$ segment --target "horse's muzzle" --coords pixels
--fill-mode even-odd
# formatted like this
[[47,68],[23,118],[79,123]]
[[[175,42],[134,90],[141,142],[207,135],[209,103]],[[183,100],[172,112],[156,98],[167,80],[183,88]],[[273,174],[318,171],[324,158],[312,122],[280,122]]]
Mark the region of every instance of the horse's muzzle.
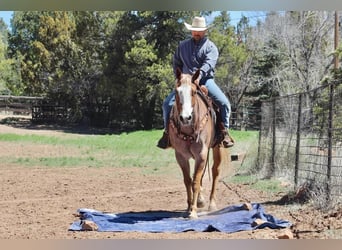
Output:
[[180,117],[179,117],[181,122],[186,125],[192,124],[191,123],[192,119],[192,115],[180,115]]

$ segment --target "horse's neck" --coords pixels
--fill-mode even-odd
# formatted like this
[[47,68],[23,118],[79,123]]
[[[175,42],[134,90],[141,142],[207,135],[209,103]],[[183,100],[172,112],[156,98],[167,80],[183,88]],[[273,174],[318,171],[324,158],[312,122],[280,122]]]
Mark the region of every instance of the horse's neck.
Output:
[[[207,104],[204,99],[203,101],[203,96],[200,96],[200,94],[196,94],[196,99],[194,107],[194,118],[193,127],[195,131],[195,132],[199,132],[202,128],[203,119],[206,119],[206,114],[207,116],[208,110]],[[205,96],[204,98],[206,98]]]
[[205,93],[200,89],[198,89],[197,93],[197,97],[200,97],[201,101],[204,103],[207,108],[211,108],[212,107],[212,103],[207,94]]

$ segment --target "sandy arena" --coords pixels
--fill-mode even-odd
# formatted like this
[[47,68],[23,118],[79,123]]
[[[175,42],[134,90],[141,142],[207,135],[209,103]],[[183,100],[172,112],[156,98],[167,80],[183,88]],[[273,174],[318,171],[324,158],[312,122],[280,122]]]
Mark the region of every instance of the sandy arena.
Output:
[[[173,174],[164,174],[155,175],[143,173],[139,168],[75,167],[48,167],[22,166],[0,163],[0,196],[1,222],[0,231],[1,239],[149,239],[274,239],[292,237],[296,239],[324,239],[341,238],[342,232],[342,209],[325,213],[320,212],[308,205],[293,204],[287,205],[277,205],[285,193],[271,194],[251,189],[250,185],[225,183],[221,181],[218,186],[218,208],[248,202],[259,202],[265,207],[266,212],[278,218],[290,221],[294,225],[290,228],[278,230],[263,229],[233,233],[209,232],[159,233],[117,232],[108,233],[100,232],[74,232],[68,231],[70,224],[78,218],[74,216],[78,208],[90,208],[106,212],[118,212],[161,210],[175,211],[184,210],[186,206],[186,195],[180,171],[176,166]],[[6,142],[0,141],[0,157],[11,155],[15,156],[19,155],[34,156],[42,155],[50,148],[37,145],[33,145],[29,149],[13,142]],[[0,125],[0,133],[9,133],[30,134],[35,133],[49,135],[53,134],[63,136],[62,132],[51,130],[34,130],[4,125]],[[205,177],[204,184],[204,194],[208,198],[209,188],[209,180]],[[73,154],[60,148],[57,154]]]

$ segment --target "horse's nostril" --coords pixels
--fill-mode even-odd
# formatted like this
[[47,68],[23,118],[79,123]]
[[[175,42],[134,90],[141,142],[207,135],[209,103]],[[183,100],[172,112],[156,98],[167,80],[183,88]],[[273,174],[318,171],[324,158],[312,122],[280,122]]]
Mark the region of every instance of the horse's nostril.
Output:
[[189,116],[185,116],[185,117],[181,115],[180,116],[180,121],[183,122],[187,122],[191,121],[192,117],[191,115]]

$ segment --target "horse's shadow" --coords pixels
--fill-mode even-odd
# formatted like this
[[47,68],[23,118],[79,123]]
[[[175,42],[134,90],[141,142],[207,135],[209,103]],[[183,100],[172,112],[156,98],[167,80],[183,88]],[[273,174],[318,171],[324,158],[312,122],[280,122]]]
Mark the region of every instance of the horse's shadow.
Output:
[[[110,216],[110,214],[102,213],[104,214],[101,214],[106,216],[109,223],[131,224],[134,224],[142,222],[158,221],[168,219],[178,219],[176,218],[182,219],[187,218],[188,214],[186,211],[177,211],[155,210],[156,211],[151,210],[149,211],[133,212],[129,212],[117,213],[113,216]],[[82,213],[81,215],[81,220],[82,218]]]

